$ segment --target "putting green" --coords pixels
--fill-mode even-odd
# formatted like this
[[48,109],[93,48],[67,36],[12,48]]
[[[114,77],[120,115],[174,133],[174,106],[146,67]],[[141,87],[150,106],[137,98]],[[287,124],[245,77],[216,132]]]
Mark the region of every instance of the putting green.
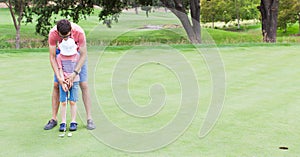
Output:
[[[0,133],[1,141],[0,156],[119,156],[297,156],[300,152],[298,148],[300,144],[300,138],[298,134],[300,127],[298,117],[300,110],[299,87],[300,81],[299,46],[267,46],[245,47],[223,47],[219,49],[224,65],[226,77],[226,94],[222,112],[215,126],[207,136],[199,139],[198,135],[207,111],[212,94],[210,73],[202,56],[194,49],[187,46],[178,46],[177,51],[183,55],[193,68],[200,90],[198,111],[189,128],[176,140],[170,144],[160,149],[145,153],[132,153],[115,150],[99,140],[96,133],[104,127],[100,113],[104,112],[108,118],[118,127],[134,132],[143,132],[154,131],[170,122],[180,108],[180,84],[172,72],[158,64],[151,64],[137,69],[129,82],[129,90],[134,101],[141,106],[146,106],[149,101],[149,88],[151,84],[159,82],[164,85],[167,96],[166,105],[156,114],[148,118],[139,118],[130,116],[121,111],[113,98],[110,82],[116,64],[128,50],[114,47],[104,51],[104,47],[89,48],[89,63],[90,83],[93,102],[93,115],[98,128],[92,132],[85,129],[85,112],[81,99],[78,103],[78,131],[74,132],[72,137],[59,138],[58,126],[52,130],[44,131],[43,127],[51,116],[51,95],[53,74],[48,59],[47,49],[36,49],[34,53],[28,52],[30,50],[18,50],[25,53],[0,53],[0,85]],[[147,51],[148,47],[140,47],[141,51]],[[279,147],[288,147],[287,151],[279,148]],[[148,141],[141,141],[142,145]]]

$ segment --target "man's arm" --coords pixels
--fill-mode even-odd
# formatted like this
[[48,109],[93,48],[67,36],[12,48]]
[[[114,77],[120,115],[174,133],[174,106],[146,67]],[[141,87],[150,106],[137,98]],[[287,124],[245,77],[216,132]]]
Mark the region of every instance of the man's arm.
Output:
[[49,45],[49,57],[52,69],[53,69],[53,71],[57,78],[60,85],[61,83],[61,86],[64,82],[64,80],[65,79],[61,78],[58,68],[58,65],[56,59],[56,46],[53,46]]
[[75,71],[77,72],[73,72],[68,78],[67,81],[71,86],[73,83],[73,81],[78,73],[79,73],[86,60],[87,56],[87,55],[86,38],[84,33],[81,33],[78,38],[79,38],[79,43],[78,41],[79,47],[80,57],[78,62],[75,68]]
[[82,67],[84,64],[87,57],[87,49],[85,45],[84,47],[80,47],[79,49],[80,55],[79,60],[75,68],[75,71],[79,72]]
[[[62,89],[66,92],[70,89],[69,88],[67,84],[66,83],[62,83],[64,84],[61,84]],[[64,74],[62,68],[59,68],[59,74],[62,79],[63,81],[64,79]]]
[[79,48],[80,56],[77,64],[75,68],[75,71],[77,72],[74,72],[67,78],[67,82],[71,87],[73,84],[73,82],[77,74],[75,73],[78,72],[79,73],[81,69],[81,68],[84,64],[87,57],[87,50],[86,46],[84,46]]

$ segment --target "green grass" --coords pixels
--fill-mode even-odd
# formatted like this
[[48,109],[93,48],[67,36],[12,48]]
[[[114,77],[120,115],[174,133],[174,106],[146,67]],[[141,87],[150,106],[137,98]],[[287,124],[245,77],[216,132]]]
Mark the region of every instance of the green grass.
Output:
[[[58,128],[44,132],[43,127],[51,115],[51,97],[53,73],[48,58],[48,48],[36,48],[41,46],[40,40],[43,38],[34,33],[34,24],[22,25],[22,31],[23,49],[19,50],[12,49],[15,31],[7,9],[0,9],[0,77],[0,112],[0,133],[1,141],[0,156],[126,156],[299,156],[300,139],[297,135],[300,128],[298,124],[298,114],[300,110],[298,97],[299,89],[300,65],[298,61],[299,55],[299,37],[289,35],[297,33],[298,25],[294,25],[285,33],[278,31],[278,44],[269,44],[261,43],[261,34],[260,25],[243,26],[243,30],[239,31],[203,28],[203,32],[207,31],[219,48],[220,53],[223,60],[226,76],[226,95],[222,113],[217,123],[211,132],[205,138],[199,138],[198,133],[205,117],[212,94],[212,86],[211,75],[203,56],[196,51],[193,45],[186,44],[186,35],[183,29],[141,30],[144,25],[180,24],[178,20],[172,13],[151,13],[148,19],[142,11],[139,15],[127,12],[121,14],[119,21],[110,29],[99,23],[96,13],[79,23],[86,32],[89,48],[89,75],[93,106],[93,116],[98,128],[93,131],[86,131],[85,126],[85,111],[81,99],[78,103],[78,116],[79,130],[75,132],[72,138],[59,138]],[[181,53],[193,68],[200,88],[199,106],[195,118],[188,129],[174,142],[160,149],[145,153],[130,153],[114,149],[102,143],[95,137],[105,127],[103,113],[117,126],[130,131],[139,132],[155,131],[170,122],[180,108],[180,93],[181,89],[175,74],[160,64],[154,63],[142,65],[132,74],[128,83],[129,91],[133,100],[141,107],[145,107],[150,101],[149,92],[151,85],[158,83],[163,84],[167,96],[166,103],[159,113],[147,118],[137,118],[122,112],[117,105],[112,92],[111,79],[116,65],[124,54],[133,50],[137,54],[132,58],[135,62],[141,56],[151,61],[151,54],[162,54],[167,48],[159,46],[153,46],[152,42],[158,42],[168,45],[167,50]],[[214,45],[204,33],[203,41],[210,43],[206,45],[196,45],[199,49],[214,52]],[[107,130],[100,136],[110,137],[115,135],[112,130]],[[122,139],[116,139],[117,135],[112,141],[117,140],[131,147],[135,147],[134,143],[127,143]],[[288,151],[278,150],[279,145],[289,147]],[[181,68],[181,63],[168,58]],[[148,141],[140,141],[140,146]],[[121,83],[127,79],[119,78]],[[125,84],[116,84],[118,88]],[[146,55],[141,52],[151,52]],[[135,46],[140,44],[149,46]],[[150,139],[159,141],[162,139]]]
[[[121,43],[126,45],[130,44],[139,43],[142,35],[145,42],[152,42],[154,37],[156,37],[158,41],[167,39],[171,38],[166,36],[166,32],[171,32],[167,30],[151,31],[152,30],[141,32],[141,28],[147,25],[155,25],[174,24],[178,24],[179,22],[172,13],[151,13],[149,18],[146,18],[142,11],[139,15],[131,13],[126,12],[121,14],[119,18],[119,22],[112,25],[112,28],[108,28],[103,24],[98,22],[97,16],[92,16],[87,19],[87,21],[83,21],[79,23],[86,31],[88,42],[92,45],[120,45]],[[174,40],[181,39],[180,36],[171,35],[176,39],[171,39]],[[88,21],[94,21],[93,23],[89,24],[89,28],[85,23]],[[160,36],[154,36],[152,33],[154,32]]]
[[188,39],[185,37],[178,34],[173,31],[167,29],[157,30],[146,30],[140,29],[142,30],[136,30],[131,32],[127,32],[109,43],[112,45],[137,45],[147,43],[161,43],[166,44],[181,43],[189,43]]
[[276,39],[280,42],[285,43],[299,43],[300,41],[300,37],[298,35],[300,30],[299,29],[299,24],[292,24],[287,28],[287,32],[285,32],[282,30],[278,30],[277,33],[278,38]]
[[257,43],[261,42],[261,38],[258,34],[257,32],[252,33],[246,32],[235,32],[220,30],[211,29],[207,29],[208,32],[212,37],[216,43],[217,44],[226,44],[231,43],[229,44],[247,43]]
[[261,28],[261,24],[256,24],[248,25],[250,24],[244,25],[243,24],[239,27],[241,28],[239,30],[237,26],[235,26],[222,28],[222,30],[237,32],[244,32],[254,30],[260,30]]
[[299,29],[299,24],[297,23],[295,24],[288,24],[288,27],[286,32],[283,31],[285,30],[278,30],[277,35],[280,36],[285,36],[294,35],[298,34],[300,30]]
[[[199,108],[191,125],[176,141],[158,150],[145,153],[131,153],[115,150],[102,143],[94,137],[101,128],[106,128],[101,117],[102,110],[114,124],[125,129],[139,132],[155,130],[169,122],[179,109],[180,95],[180,87],[174,74],[162,66],[155,64],[146,64],[134,72],[129,82],[129,90],[134,101],[142,106],[149,103],[148,90],[152,83],[163,83],[167,96],[166,105],[158,114],[147,118],[136,118],[123,113],[115,104],[110,81],[116,64],[125,53],[135,48],[138,58],[140,52],[150,52],[154,54],[161,53],[160,47],[142,46],[136,47],[132,46],[116,47],[89,47],[89,74],[93,105],[93,115],[98,128],[90,132],[84,128],[85,120],[84,108],[81,99],[78,104],[79,115],[83,116],[81,120],[78,116],[79,130],[74,133],[72,138],[59,138],[58,128],[44,132],[43,127],[51,115],[51,95],[53,74],[48,59],[48,49],[35,49],[30,53],[30,49],[18,50],[1,50],[0,55],[1,76],[0,83],[0,125],[0,156],[148,156],[294,156],[298,156],[300,143],[298,133],[300,129],[298,117],[300,110],[299,89],[300,65],[298,60],[299,54],[299,45],[273,45],[265,45],[234,47],[220,47],[219,49],[224,65],[226,76],[226,95],[222,113],[212,131],[205,138],[198,138],[198,133],[204,119],[212,93],[210,73],[201,55],[191,45],[176,45],[172,46],[184,56],[192,66],[198,80],[200,91]],[[279,145],[289,147],[288,151],[278,150]],[[96,97],[101,104],[101,111],[98,106]],[[143,54],[146,59],[152,56]],[[214,51],[208,47],[207,52]],[[109,136],[110,132],[103,133]],[[141,141],[141,145],[147,141]]]

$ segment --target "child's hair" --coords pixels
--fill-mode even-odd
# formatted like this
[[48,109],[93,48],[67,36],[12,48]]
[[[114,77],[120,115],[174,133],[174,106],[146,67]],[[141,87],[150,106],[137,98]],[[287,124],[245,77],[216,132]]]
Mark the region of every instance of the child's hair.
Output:
[[57,22],[57,28],[58,32],[62,35],[67,35],[71,30],[71,24],[68,20],[64,19],[63,19]]

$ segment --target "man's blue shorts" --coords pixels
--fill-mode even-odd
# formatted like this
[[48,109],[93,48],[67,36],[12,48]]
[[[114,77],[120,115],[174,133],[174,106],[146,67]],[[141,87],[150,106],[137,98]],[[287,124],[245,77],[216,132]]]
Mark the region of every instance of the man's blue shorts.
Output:
[[[87,62],[87,58],[85,62],[83,65],[79,74],[80,80],[79,82],[86,82],[88,78],[88,74],[87,73],[88,69]],[[58,82],[56,75],[54,73],[54,82]],[[60,52],[60,50],[58,49],[56,49],[56,54],[57,56]]]
[[61,102],[66,102],[67,100],[75,102],[79,101],[78,100],[78,94],[79,86],[79,82],[73,82],[73,86],[70,88],[68,92],[66,92],[63,90],[61,85],[59,85],[60,101]]

